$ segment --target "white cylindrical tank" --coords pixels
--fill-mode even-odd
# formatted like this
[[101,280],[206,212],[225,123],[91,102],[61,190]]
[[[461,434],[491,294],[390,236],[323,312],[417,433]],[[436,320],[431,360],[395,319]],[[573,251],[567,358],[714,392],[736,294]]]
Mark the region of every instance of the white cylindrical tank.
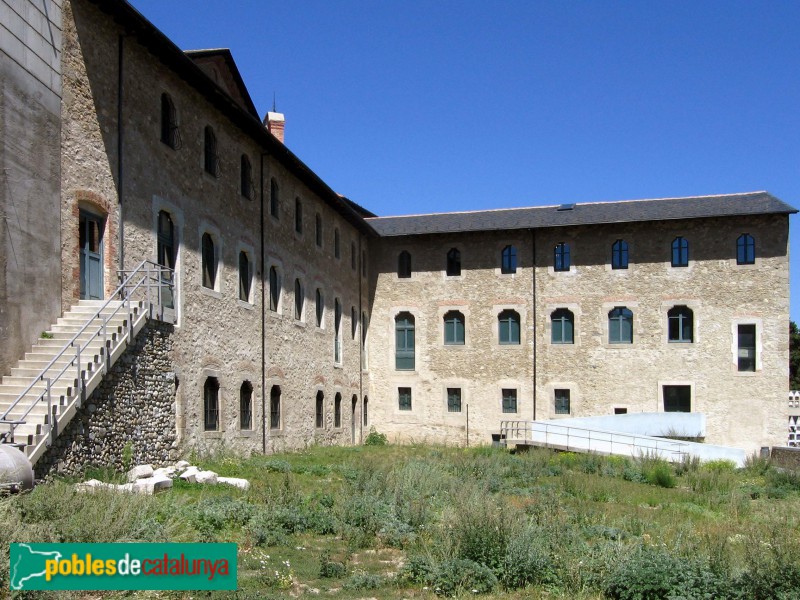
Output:
[[15,447],[5,444],[0,444],[0,490],[10,488],[14,491],[28,490],[33,488],[34,480],[34,474],[31,462],[25,454]]

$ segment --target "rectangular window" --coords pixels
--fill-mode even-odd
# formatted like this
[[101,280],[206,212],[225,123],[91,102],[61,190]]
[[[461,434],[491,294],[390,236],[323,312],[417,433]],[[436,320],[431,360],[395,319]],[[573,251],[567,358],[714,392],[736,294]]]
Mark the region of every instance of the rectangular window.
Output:
[[571,410],[570,401],[570,389],[556,389],[554,392],[555,410],[555,414],[570,414]]
[[252,385],[248,382],[244,382],[240,389],[240,429],[244,430],[248,430],[252,429],[252,394],[253,390]]
[[398,402],[399,410],[404,411],[412,411],[412,401],[411,388],[407,387],[399,387],[398,390]]
[[691,386],[685,385],[663,385],[663,399],[665,412],[691,412]]
[[502,389],[502,413],[517,413],[517,389]]
[[756,369],[756,326],[753,324],[740,324],[738,327],[738,371],[743,372],[754,372]]
[[462,403],[461,388],[447,388],[447,406],[448,412],[455,413],[460,413],[462,410]]

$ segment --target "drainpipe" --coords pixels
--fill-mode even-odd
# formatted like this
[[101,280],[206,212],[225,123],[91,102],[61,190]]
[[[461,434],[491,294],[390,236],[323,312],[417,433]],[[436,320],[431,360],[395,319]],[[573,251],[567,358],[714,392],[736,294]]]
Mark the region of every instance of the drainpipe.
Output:
[[537,356],[538,346],[536,337],[537,333],[537,298],[536,281],[537,277],[536,266],[536,230],[531,228],[532,252],[532,292],[533,300],[532,304],[533,308],[533,420],[536,420],[537,408]]
[[260,278],[261,288],[261,391],[262,417],[262,453],[267,454],[266,399],[266,351],[265,328],[266,315],[265,310],[265,281],[264,272],[265,250],[264,211],[264,157],[270,154],[266,152],[262,152],[260,156],[260,221],[259,225],[260,233],[260,264],[261,274]]
[[364,396],[363,387],[363,374],[364,354],[365,350],[363,340],[365,339],[364,322],[362,315],[364,315],[362,294],[363,282],[361,261],[362,257],[362,240],[364,236],[361,234],[358,239],[357,259],[356,261],[358,284],[358,299],[359,311],[357,317],[360,322],[359,333],[359,362],[358,366],[359,374],[359,400],[356,407],[360,407],[358,419],[359,425],[359,443],[363,444],[363,400]]
[[123,90],[123,66],[124,34],[118,35],[118,80],[117,125],[117,182],[118,204],[118,251],[119,271],[124,270],[124,230],[123,207]]

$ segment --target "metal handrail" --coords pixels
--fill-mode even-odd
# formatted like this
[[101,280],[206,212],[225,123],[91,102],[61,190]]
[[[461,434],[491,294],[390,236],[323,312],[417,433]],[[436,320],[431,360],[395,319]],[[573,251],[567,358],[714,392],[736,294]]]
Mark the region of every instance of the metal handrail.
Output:
[[[13,439],[14,432],[17,426],[25,423],[25,419],[40,401],[46,396],[48,406],[47,423],[52,432],[54,421],[51,390],[54,383],[60,380],[71,367],[76,366],[78,388],[75,395],[83,395],[85,391],[84,376],[81,369],[81,353],[97,338],[102,336],[106,357],[103,361],[104,370],[108,370],[108,324],[122,309],[127,309],[129,334],[133,334],[133,313],[131,309],[132,295],[141,288],[145,286],[148,305],[152,317],[154,307],[158,308],[157,317],[163,321],[163,306],[162,301],[163,287],[168,287],[174,293],[173,270],[148,260],[143,260],[133,271],[119,271],[122,275],[129,273],[108,300],[87,320],[85,324],[39,373],[17,397],[0,417],[0,425],[9,425],[9,430],[0,434],[0,443]],[[35,397],[23,414],[9,420],[9,415],[39,382],[46,382],[45,390]],[[50,369],[74,347],[75,355],[55,376],[47,376]],[[100,327],[82,345],[78,340],[97,319],[101,319]],[[107,315],[102,314],[119,295],[122,303]],[[133,284],[132,280],[140,274],[141,278]],[[157,296],[153,298],[153,287]],[[166,273],[168,278],[162,277]]]
[[[508,439],[521,439],[525,441],[534,441],[533,432],[544,433],[544,444],[547,448],[551,443],[549,435],[566,437],[567,445],[570,446],[570,438],[589,440],[589,450],[591,450],[591,441],[609,444],[612,452],[615,444],[626,444],[625,439],[630,441],[626,443],[635,449],[659,452],[666,452],[682,457],[686,454],[688,443],[675,440],[659,439],[655,436],[640,435],[569,425],[531,421],[501,421],[501,435]],[[586,435],[577,435],[572,431],[585,432]],[[593,433],[604,437],[591,438]],[[520,433],[524,435],[520,438]]]

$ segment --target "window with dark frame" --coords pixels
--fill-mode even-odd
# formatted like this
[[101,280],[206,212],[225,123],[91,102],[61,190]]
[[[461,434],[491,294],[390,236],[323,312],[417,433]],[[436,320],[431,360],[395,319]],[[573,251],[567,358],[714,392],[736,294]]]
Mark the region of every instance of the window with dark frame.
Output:
[[351,308],[351,340],[355,340],[357,335],[358,321],[358,315],[357,310],[353,305]]
[[240,177],[240,191],[242,196],[248,199],[252,199],[253,190],[252,175],[252,169],[250,161],[246,154],[242,154],[241,158]]
[[564,242],[558,242],[554,249],[554,271],[561,272],[565,272],[570,270],[571,264],[570,247],[568,243]]
[[277,385],[273,385],[270,391],[270,430],[276,430],[281,428],[281,388]]
[[342,334],[341,330],[342,314],[342,307],[338,298],[335,298],[334,305],[334,363],[339,365],[342,361]]
[[295,202],[295,229],[296,233],[301,234],[303,233],[303,216],[302,203],[299,197],[296,197]]
[[275,218],[279,220],[279,206],[280,202],[279,195],[279,186],[275,178],[271,178],[270,185],[270,200],[269,207],[270,215]]
[[[158,213],[157,228],[157,260],[158,264],[174,271],[176,264],[176,238],[174,225],[170,214],[163,210]],[[167,308],[174,308],[174,295],[171,285],[174,281],[174,273],[167,271],[162,271],[159,277],[161,284],[162,304]]]
[[688,241],[685,237],[677,236],[672,243],[672,248],[671,267],[687,267],[689,260],[689,246]]
[[320,390],[316,392],[315,413],[315,426],[318,430],[324,427],[324,393]]
[[404,312],[397,315],[395,319],[396,341],[396,370],[415,370],[415,319],[409,312]]
[[404,411],[412,411],[412,392],[410,387],[398,387],[398,406],[399,410]]
[[560,308],[551,313],[551,342],[554,344],[574,344],[574,314],[569,310],[564,308]]
[[219,159],[217,151],[217,142],[215,134],[211,126],[206,126],[204,130],[204,168],[206,172],[215,177],[219,177]]
[[368,397],[364,395],[363,404],[363,415],[362,426],[367,428],[368,424]]
[[321,328],[323,324],[324,314],[324,297],[321,289],[317,288],[315,294],[316,304],[315,308],[316,312],[316,326]]
[[619,269],[628,269],[629,259],[629,249],[628,244],[625,240],[619,239],[612,244],[612,269],[616,270]]
[[570,414],[571,410],[570,401],[570,389],[554,389],[554,404],[555,414]]
[[448,412],[453,413],[458,413],[462,412],[462,393],[461,388],[447,388],[447,408]]
[[296,279],[294,286],[294,318],[297,320],[302,320],[303,316],[304,304],[304,292],[303,287],[299,279]]
[[691,386],[685,385],[664,385],[662,388],[664,412],[691,412]]
[[208,377],[204,384],[204,431],[214,431],[218,430],[219,424],[219,384],[217,378],[213,377]]
[[281,289],[280,278],[276,267],[271,265],[269,272],[269,307],[270,311],[277,312],[279,308],[280,296]]
[[207,232],[202,235],[202,248],[201,252],[202,258],[202,286],[213,290],[215,287],[217,272],[217,261],[214,241],[211,235]]
[[633,313],[627,307],[616,307],[608,313],[609,339],[609,343],[614,344],[631,344],[633,341]]
[[498,328],[499,344],[504,345],[520,345],[520,316],[516,311],[508,309],[501,312],[498,316]]
[[405,250],[399,253],[398,260],[398,265],[397,274],[398,278],[410,278],[412,273],[411,256],[409,252]]
[[172,149],[177,149],[180,145],[180,138],[177,120],[177,112],[174,104],[169,94],[162,92],[161,99],[161,141]]
[[244,381],[240,388],[240,402],[239,406],[240,422],[240,429],[244,430],[248,430],[252,429],[252,401],[253,389],[252,384],[248,381]]
[[446,276],[461,276],[461,252],[456,248],[452,248],[447,252],[446,271]]
[[444,345],[465,345],[465,319],[463,314],[458,311],[449,311],[443,316],[444,326]]
[[251,264],[247,254],[243,249],[239,253],[239,299],[246,302],[250,302],[250,297],[252,278],[252,273]]
[[693,343],[693,311],[686,306],[679,305],[671,308],[668,312],[668,341],[672,343]]
[[502,413],[517,413],[517,389],[508,389],[504,388],[502,391]]
[[737,265],[755,264],[755,244],[754,239],[749,233],[742,233],[737,240]]
[[737,327],[737,368],[739,372],[756,372],[756,324],[739,324]]
[[512,245],[508,245],[502,250],[501,257],[501,274],[511,274],[516,273],[517,267],[517,249]]
[[336,392],[334,400],[334,428],[341,428],[342,424],[341,415],[341,408],[342,398],[341,393]]
[[362,312],[361,317],[361,345],[362,351],[360,352],[361,356],[361,369],[364,370],[367,368],[367,354],[366,350],[367,328],[368,323],[367,318],[366,312]]

